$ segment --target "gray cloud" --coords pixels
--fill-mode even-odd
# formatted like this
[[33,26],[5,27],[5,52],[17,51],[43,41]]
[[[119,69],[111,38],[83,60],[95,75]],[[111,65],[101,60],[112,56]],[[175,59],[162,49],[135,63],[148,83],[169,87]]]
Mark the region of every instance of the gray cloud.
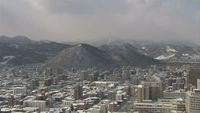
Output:
[[60,0],[59,2],[55,0],[43,0],[39,2],[41,3],[39,4],[44,4],[44,7],[50,11],[50,12],[57,13],[68,13],[73,15],[75,14],[79,15],[86,14],[93,14],[101,12],[104,13],[112,12],[110,13],[118,12],[122,12],[127,10],[128,6],[128,4],[122,0],[88,0]]
[[33,39],[42,40],[46,39],[58,41],[80,41],[97,40],[101,40],[112,37],[115,37],[123,39],[130,39],[153,40],[189,40],[200,41],[200,35],[199,31],[200,27],[200,2],[196,0],[190,0],[190,2],[187,0],[175,0],[177,1],[167,0],[164,1],[160,0],[17,0],[13,1],[9,0],[0,0],[0,34],[5,35],[26,35],[33,38]]

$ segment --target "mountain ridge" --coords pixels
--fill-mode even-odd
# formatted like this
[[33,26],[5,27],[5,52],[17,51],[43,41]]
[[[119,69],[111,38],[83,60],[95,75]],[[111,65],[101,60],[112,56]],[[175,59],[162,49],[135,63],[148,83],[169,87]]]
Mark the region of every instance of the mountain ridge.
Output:
[[[4,36],[0,36],[0,65],[22,65],[38,63],[44,63],[49,59],[53,57],[59,52],[64,49],[70,46],[70,45],[55,42],[47,41],[36,41],[32,40],[25,36],[18,36],[12,37]],[[11,59],[8,59],[9,58]]]
[[[109,47],[103,47],[99,48],[92,46],[88,44],[78,44],[66,49],[65,49],[61,52],[55,57],[49,61],[47,62],[47,66],[52,67],[62,67],[67,68],[71,67],[75,68],[90,67],[111,67],[129,65],[134,66],[145,65],[149,65],[159,63],[158,61],[154,59],[141,54],[135,50],[136,49],[132,46],[127,44],[123,45],[126,47],[122,48],[119,46],[115,46],[114,49],[111,47],[112,49],[108,48],[111,46],[107,45]],[[120,58],[120,60],[117,60],[116,57]],[[133,53],[128,53],[131,52]]]
[[53,68],[55,66],[61,67],[63,66],[68,68],[71,67],[83,67],[81,68],[88,67],[93,67],[95,63],[96,67],[98,67],[107,66],[111,64],[113,64],[112,58],[105,52],[97,48],[87,44],[77,44],[69,48],[65,49],[59,53],[56,57],[50,60],[47,64],[48,65],[52,66],[53,64]]

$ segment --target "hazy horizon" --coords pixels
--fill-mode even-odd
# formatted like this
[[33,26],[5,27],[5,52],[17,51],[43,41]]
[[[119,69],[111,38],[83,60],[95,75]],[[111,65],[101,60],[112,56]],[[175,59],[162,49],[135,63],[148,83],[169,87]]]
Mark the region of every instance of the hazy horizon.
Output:
[[112,40],[122,39],[123,40],[138,40],[161,41],[165,41],[170,40],[179,41],[200,42],[200,1],[196,0],[163,0],[106,0],[59,0],[61,1],[53,0],[17,0],[13,1],[5,0],[0,0],[0,35],[14,36],[23,35],[35,40],[48,40],[60,42],[65,41],[80,42]]

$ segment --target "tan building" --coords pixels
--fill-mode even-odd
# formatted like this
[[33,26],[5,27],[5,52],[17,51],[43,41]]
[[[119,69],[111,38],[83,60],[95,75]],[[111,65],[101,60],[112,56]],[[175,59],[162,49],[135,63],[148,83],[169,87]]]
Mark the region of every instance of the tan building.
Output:
[[138,85],[137,90],[137,100],[138,102],[142,102],[144,99],[144,89],[142,85]]
[[197,89],[200,89],[200,79],[197,79]]
[[140,113],[170,113],[171,110],[176,110],[177,108],[177,106],[175,105],[170,104],[156,103],[134,103],[134,107],[135,111],[138,111]]
[[39,108],[39,111],[46,111],[47,106],[46,105],[46,101],[38,100],[27,100],[23,102],[23,105],[26,107],[35,107]]
[[180,98],[185,99],[186,97],[186,92],[181,90],[177,90],[175,91],[163,91],[163,97],[166,98]]
[[185,103],[183,99],[160,99],[156,102],[142,103],[134,103],[134,110],[140,113],[171,113],[172,111],[176,111],[176,113],[179,112],[181,113],[185,111]]
[[198,89],[196,89],[192,92],[187,92],[186,101],[186,109],[187,113],[200,113],[200,90]]

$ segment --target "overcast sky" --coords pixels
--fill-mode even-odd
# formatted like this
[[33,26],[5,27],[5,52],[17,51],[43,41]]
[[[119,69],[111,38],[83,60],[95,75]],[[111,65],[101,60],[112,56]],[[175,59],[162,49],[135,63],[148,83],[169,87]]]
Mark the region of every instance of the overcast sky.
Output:
[[118,38],[122,39],[159,40],[187,40],[200,41],[200,0],[0,0],[0,35],[6,35],[10,36],[21,35],[25,35],[33,39],[38,40],[70,41],[84,41],[91,40],[114,39]]

